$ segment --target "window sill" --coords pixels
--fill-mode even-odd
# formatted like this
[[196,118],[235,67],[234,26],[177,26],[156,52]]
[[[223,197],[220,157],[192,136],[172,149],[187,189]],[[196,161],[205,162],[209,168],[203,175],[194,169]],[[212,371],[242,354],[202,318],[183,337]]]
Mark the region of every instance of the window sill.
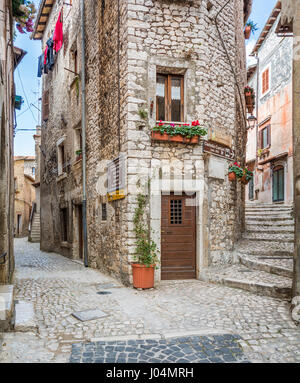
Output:
[[67,178],[67,173],[63,172],[65,173],[62,173],[62,174],[58,176],[56,181],[58,182],[56,183],[60,182],[66,178]]

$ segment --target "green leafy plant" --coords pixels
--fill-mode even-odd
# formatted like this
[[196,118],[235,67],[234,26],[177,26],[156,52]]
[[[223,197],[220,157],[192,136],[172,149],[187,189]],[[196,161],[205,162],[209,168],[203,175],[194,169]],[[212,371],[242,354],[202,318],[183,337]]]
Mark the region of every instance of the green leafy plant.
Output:
[[147,119],[148,115],[147,109],[146,111],[144,108],[139,108],[138,113],[141,119]]
[[148,198],[143,194],[139,194],[137,198],[138,206],[135,210],[134,221],[134,230],[136,237],[136,250],[135,261],[139,263],[148,267],[155,265],[159,262],[157,252],[157,247],[154,241],[150,237],[150,230],[147,224],[144,216],[146,207],[148,202]]
[[80,155],[82,154],[82,149],[80,149],[76,151],[75,154],[79,156]]
[[177,125],[172,123],[168,124],[163,123],[160,121],[153,129],[154,132],[160,132],[161,134],[165,134],[165,133],[171,136],[180,135],[189,138],[191,138],[195,136],[203,136],[207,135],[207,130],[204,128],[200,126],[199,121],[193,121],[191,125],[189,124],[183,124]]
[[246,176],[246,180],[249,181],[253,178],[253,172],[251,171],[246,167],[243,169],[243,176]]
[[229,173],[233,172],[234,173],[235,173],[237,178],[242,178],[243,176],[243,169],[236,161],[234,164],[230,165],[229,169]]
[[255,23],[251,20],[249,20],[246,25],[247,26],[251,28],[251,31],[254,35],[255,31],[256,31],[258,30],[257,23]]

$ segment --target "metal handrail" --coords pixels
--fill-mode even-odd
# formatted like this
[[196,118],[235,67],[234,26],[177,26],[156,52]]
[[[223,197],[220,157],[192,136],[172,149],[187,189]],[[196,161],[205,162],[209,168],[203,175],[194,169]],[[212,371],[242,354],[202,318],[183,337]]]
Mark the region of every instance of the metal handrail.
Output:
[[6,262],[6,260],[7,252],[6,252],[1,255],[0,256],[0,261],[2,258],[4,259],[3,263],[1,260],[0,262],[0,265],[4,265]]

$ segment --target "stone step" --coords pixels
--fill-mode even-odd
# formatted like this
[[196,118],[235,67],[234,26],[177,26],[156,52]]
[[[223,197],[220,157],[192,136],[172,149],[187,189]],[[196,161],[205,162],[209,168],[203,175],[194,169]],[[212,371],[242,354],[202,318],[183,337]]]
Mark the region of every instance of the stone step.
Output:
[[13,285],[0,285],[0,331],[7,331],[11,329],[13,325],[15,309],[14,300],[14,289]]
[[294,243],[287,243],[264,241],[254,241],[250,240],[242,239],[235,246],[235,248],[238,253],[254,255],[263,256],[293,256],[294,250]]
[[38,328],[37,322],[35,316],[34,308],[32,303],[28,302],[26,302],[18,301],[15,306],[15,323],[14,330],[17,332],[29,332],[37,330]]
[[290,299],[292,292],[292,279],[281,276],[272,274],[263,271],[253,270],[241,265],[229,265],[227,266],[210,267],[200,273],[200,279],[203,281],[217,284],[221,284],[233,288],[241,289],[252,293],[282,299]]
[[246,213],[259,212],[273,212],[277,214],[278,213],[293,213],[293,209],[289,208],[279,208],[275,209],[271,208],[250,208],[246,207],[245,209]]
[[294,224],[294,220],[289,217],[285,217],[267,216],[269,217],[261,216],[246,216],[245,219],[246,222],[282,222],[290,224]]
[[247,213],[245,214],[245,218],[252,218],[259,217],[267,219],[268,218],[273,218],[282,219],[280,218],[287,219],[293,220],[293,216],[290,214],[281,213],[275,214],[274,212],[270,213],[262,212],[261,214],[257,212],[252,212],[254,213]]
[[249,268],[250,269],[262,271],[281,276],[289,278],[293,278],[293,257],[271,257],[253,256],[242,254],[238,254],[238,258],[241,264]]
[[291,204],[279,204],[261,203],[247,203],[245,204],[246,208],[268,208],[277,209],[286,208],[293,209],[293,205]]
[[278,233],[274,234],[264,233],[260,233],[254,232],[256,233],[245,233],[243,234],[243,238],[247,240],[256,241],[276,242],[294,243],[294,235],[292,234],[282,233],[284,234]]
[[280,234],[280,233],[284,234],[286,233],[295,235],[294,234],[294,225],[279,226],[269,225],[257,225],[253,224],[249,225],[250,224],[246,225],[246,232],[249,233],[255,233],[260,234],[258,233],[275,234]]

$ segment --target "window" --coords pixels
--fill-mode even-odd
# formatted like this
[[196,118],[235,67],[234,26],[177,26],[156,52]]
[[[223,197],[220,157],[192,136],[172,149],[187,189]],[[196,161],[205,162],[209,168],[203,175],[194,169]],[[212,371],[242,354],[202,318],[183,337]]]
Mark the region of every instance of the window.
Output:
[[183,212],[182,200],[171,200],[170,203],[170,224],[173,225],[182,224]]
[[74,67],[74,71],[77,75],[78,71],[78,54],[76,49],[73,53]]
[[248,188],[249,194],[248,196],[249,200],[253,200],[254,198],[254,177],[250,180]]
[[282,166],[278,166],[274,168],[273,173],[273,202],[280,202],[284,201],[284,167]]
[[66,156],[65,149],[64,140],[63,140],[57,145],[58,155],[58,176],[59,176],[66,172],[67,168]]
[[260,131],[260,148],[263,149],[264,149],[271,145],[270,129],[270,125],[268,125]]
[[82,150],[82,132],[81,128],[76,128],[75,131],[75,152],[79,150]]
[[106,203],[102,203],[102,221],[107,221],[107,205]]
[[48,90],[43,93],[42,102],[42,113],[43,121],[47,121],[49,117],[49,90]]
[[68,242],[68,210],[67,208],[63,208],[62,210],[61,208],[61,226],[62,242]]
[[184,122],[184,77],[179,75],[168,75],[158,74],[157,78],[156,107],[157,111],[156,116],[157,120],[177,122]]
[[263,95],[269,91],[270,87],[270,70],[268,67],[262,74],[262,95]]
[[32,167],[32,175],[35,176],[35,167]]

